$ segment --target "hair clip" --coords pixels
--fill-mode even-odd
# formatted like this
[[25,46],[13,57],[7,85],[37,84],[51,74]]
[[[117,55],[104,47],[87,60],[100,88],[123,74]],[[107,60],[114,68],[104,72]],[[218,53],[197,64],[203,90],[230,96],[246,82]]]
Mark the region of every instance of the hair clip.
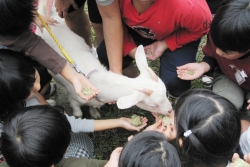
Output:
[[191,130],[186,130],[188,131],[184,132],[184,136],[186,137],[190,137],[188,136],[193,133],[192,132]]

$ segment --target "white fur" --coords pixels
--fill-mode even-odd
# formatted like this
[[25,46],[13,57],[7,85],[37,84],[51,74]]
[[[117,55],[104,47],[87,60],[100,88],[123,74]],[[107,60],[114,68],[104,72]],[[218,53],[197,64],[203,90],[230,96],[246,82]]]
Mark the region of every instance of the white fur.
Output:
[[[136,78],[130,78],[107,71],[105,67],[101,65],[98,59],[92,54],[90,49],[83,39],[74,33],[66,26],[65,21],[56,16],[54,18],[61,23],[57,26],[50,26],[51,30],[65,50],[66,50],[71,57],[76,63],[79,69],[81,70],[87,75],[94,70],[99,71],[92,73],[89,79],[92,84],[99,90],[98,98],[101,102],[94,99],[87,101],[80,98],[75,92],[71,84],[63,77],[59,74],[55,75],[51,73],[55,81],[65,87],[69,93],[69,98],[70,104],[73,110],[73,115],[80,117],[82,116],[82,112],[79,106],[86,105],[92,106],[95,108],[99,108],[105,103],[116,101],[118,108],[125,109],[135,105],[143,109],[154,112],[165,114],[173,108],[166,96],[166,89],[164,84],[159,77],[158,82],[154,81],[151,77],[147,68],[148,66],[143,47],[139,46],[136,52],[136,62],[141,74]],[[37,29],[37,34],[39,35],[53,48],[63,57],[59,48],[46,30],[42,33]],[[137,90],[144,88],[153,90],[153,93],[149,96]],[[99,116],[94,114],[94,118]],[[95,112],[92,108],[91,110]]]

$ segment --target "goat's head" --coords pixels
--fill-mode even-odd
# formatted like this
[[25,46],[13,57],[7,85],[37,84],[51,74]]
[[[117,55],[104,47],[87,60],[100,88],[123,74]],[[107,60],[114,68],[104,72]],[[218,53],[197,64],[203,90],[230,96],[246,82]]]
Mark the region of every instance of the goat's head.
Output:
[[[160,78],[155,74],[151,68],[149,68],[143,46],[141,45],[137,48],[135,57],[137,66],[140,71],[140,75],[137,79],[141,82],[138,82],[138,86],[134,88],[135,90],[132,95],[120,97],[117,102],[118,108],[123,109],[129,108],[130,107],[134,105],[136,105],[142,109],[152,112],[155,112],[163,114],[167,114],[169,112],[168,111],[172,110],[172,107],[166,95],[166,88],[164,84]],[[142,87],[137,87],[140,86]]]

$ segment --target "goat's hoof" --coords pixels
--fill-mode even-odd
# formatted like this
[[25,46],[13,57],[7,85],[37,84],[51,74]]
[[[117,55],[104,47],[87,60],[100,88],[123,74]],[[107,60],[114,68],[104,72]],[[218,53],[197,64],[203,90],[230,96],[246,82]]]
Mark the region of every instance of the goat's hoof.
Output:
[[82,118],[82,112],[73,112],[73,115],[77,118]]
[[89,112],[92,118],[93,117],[95,119],[101,118],[101,116],[99,112],[97,110],[93,109],[94,110],[90,110]]

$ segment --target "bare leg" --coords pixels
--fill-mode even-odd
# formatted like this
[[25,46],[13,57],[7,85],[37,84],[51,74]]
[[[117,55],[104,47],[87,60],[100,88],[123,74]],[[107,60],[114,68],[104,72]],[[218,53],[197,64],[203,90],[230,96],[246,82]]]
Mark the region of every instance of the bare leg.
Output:
[[99,46],[99,44],[103,41],[104,37],[103,30],[103,24],[101,23],[92,23],[94,22],[91,23],[93,28],[94,28],[97,40],[97,46]]
[[71,30],[83,38],[89,46],[90,48],[92,47],[91,36],[91,31],[89,19],[85,11],[84,10],[84,5],[77,10],[73,12],[69,13],[70,20],[65,19],[66,23]]

